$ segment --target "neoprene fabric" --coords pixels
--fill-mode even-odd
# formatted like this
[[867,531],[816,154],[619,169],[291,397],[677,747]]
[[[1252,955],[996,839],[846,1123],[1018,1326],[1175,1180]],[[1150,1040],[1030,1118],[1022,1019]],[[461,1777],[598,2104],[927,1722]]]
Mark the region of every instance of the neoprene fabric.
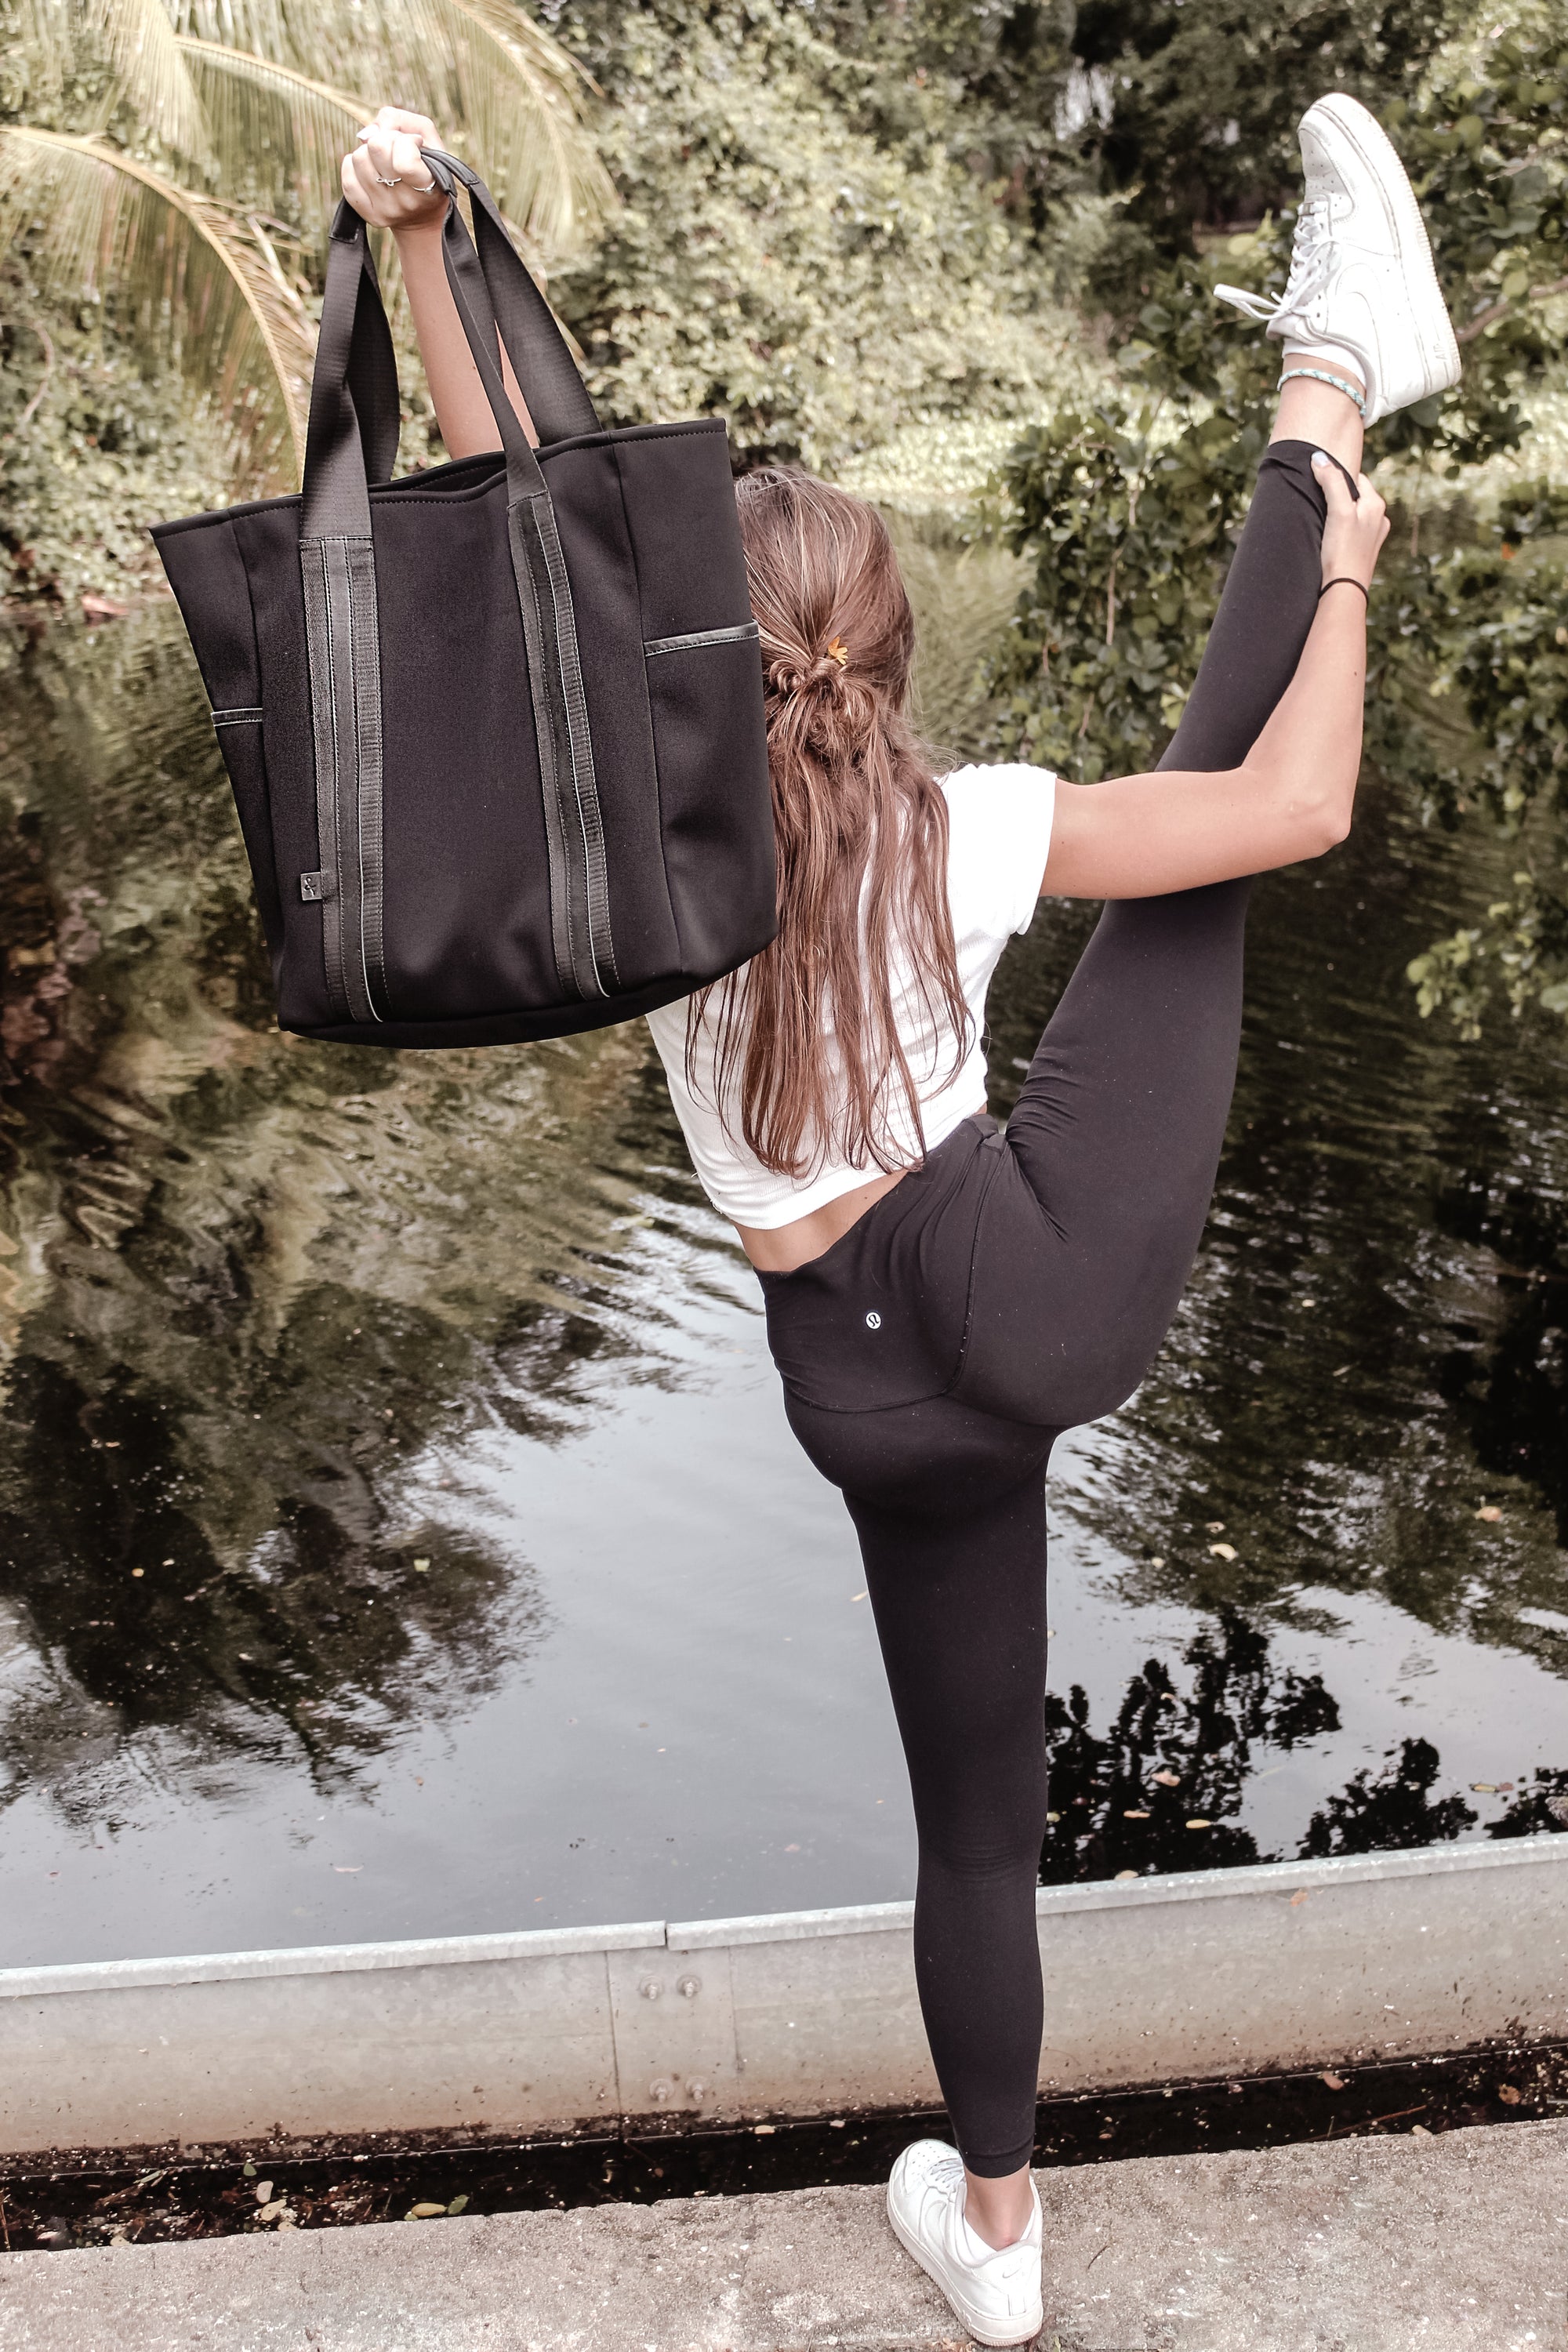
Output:
[[[719,420],[603,430],[556,326],[479,183],[450,157],[433,155],[431,168],[451,196],[442,241],[448,278],[496,418],[500,449],[391,482],[399,415],[393,354],[363,221],[344,205],[334,220],[302,493],[163,524],[153,531],[211,698],[270,948],[280,1025],[322,1038],[398,1046],[473,1045],[554,1035],[622,1020],[688,994],[764,947],[776,929],[774,856],[757,628],[749,604],[725,434]],[[542,438],[532,451],[500,384],[503,342]],[[452,193],[461,180],[472,196],[472,240]]]

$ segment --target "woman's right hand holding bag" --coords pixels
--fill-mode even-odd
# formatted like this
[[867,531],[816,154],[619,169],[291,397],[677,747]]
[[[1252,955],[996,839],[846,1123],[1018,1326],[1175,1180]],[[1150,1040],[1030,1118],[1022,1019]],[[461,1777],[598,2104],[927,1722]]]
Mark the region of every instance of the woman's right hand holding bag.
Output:
[[421,152],[426,143],[438,149],[443,145],[434,122],[427,116],[395,107],[382,107],[370,125],[361,131],[357,146],[343,157],[341,175],[342,194],[353,209],[371,225],[386,228],[400,236],[412,230],[438,229],[445,213],[447,196],[435,182]]

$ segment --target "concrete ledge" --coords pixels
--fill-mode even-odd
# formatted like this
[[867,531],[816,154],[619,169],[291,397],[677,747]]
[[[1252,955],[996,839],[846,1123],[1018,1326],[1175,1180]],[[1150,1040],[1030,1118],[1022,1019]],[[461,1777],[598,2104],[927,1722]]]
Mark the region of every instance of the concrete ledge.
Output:
[[[876,2188],[577,2210],[0,2258],[0,2346],[10,2352],[961,2352],[965,2341],[943,2301],[892,2240]],[[1568,2124],[1552,2123],[1204,2158],[1152,2160],[1044,2172],[1046,2326],[1039,2352],[1542,2352],[1563,2342],[1568,2259]]]
[[[910,1948],[910,1905],[760,1916],[0,1971],[0,2153],[391,2132],[555,2133],[656,2117],[728,2120],[938,2104],[916,2000]],[[1052,2094],[1470,2047],[1496,2037],[1568,2038],[1568,1836],[1040,1890],[1037,1914],[1048,1995],[1040,2086]]]

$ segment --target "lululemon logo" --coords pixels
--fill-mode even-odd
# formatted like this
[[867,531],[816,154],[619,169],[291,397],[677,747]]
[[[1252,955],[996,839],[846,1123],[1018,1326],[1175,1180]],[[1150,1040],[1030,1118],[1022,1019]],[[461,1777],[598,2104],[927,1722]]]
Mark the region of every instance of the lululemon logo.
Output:
[[879,1312],[873,1311],[867,1313],[866,1323],[868,1328],[873,1330],[880,1329],[881,1322],[881,1318]]

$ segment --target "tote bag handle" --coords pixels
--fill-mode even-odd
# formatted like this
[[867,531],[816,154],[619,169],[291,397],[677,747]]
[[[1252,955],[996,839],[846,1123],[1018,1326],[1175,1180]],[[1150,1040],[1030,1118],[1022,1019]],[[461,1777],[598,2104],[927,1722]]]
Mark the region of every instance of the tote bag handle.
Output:
[[[469,166],[437,149],[426,149],[423,157],[449,200],[442,234],[446,274],[508,458],[514,494],[544,488],[536,464],[513,445],[526,440],[502,385],[497,337],[506,351],[542,444],[599,429],[598,416],[553,315],[513,245],[488,188]],[[399,404],[395,359],[365,222],[342,200],[333,219],[310,404],[303,483],[302,537],[368,532],[367,483],[390,478],[399,433]],[[471,193],[478,249],[468,235],[454,197],[458,181]]]
[[[398,414],[395,362],[363,220],[344,202],[333,220],[307,440],[300,535],[314,747],[320,871],[301,878],[301,889],[321,905],[328,992],[335,1017],[360,1022],[390,1018],[384,947],[381,625],[368,491],[371,478],[385,478],[395,459]],[[424,157],[448,199],[441,242],[446,274],[506,459],[509,546],[524,640],[544,811],[553,957],[563,997],[600,998],[620,988],[610,918],[604,833],[569,575],[545,477],[506,391],[499,360],[503,344],[543,441],[598,430],[598,417],[553,318],[511,242],[489,192],[467,165],[436,149]],[[469,237],[454,196],[458,180],[471,192],[479,247]]]

